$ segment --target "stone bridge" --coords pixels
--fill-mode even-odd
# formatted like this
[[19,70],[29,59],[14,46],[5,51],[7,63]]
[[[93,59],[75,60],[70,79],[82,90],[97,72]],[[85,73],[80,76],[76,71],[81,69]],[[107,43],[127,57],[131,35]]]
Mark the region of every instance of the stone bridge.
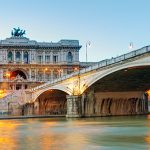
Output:
[[[144,114],[148,112],[148,91],[150,88],[150,46],[147,46],[140,49],[132,51],[126,54],[113,58],[101,61],[94,65],[84,69],[75,72],[69,75],[62,77],[51,82],[48,82],[32,89],[27,93],[26,98],[31,101],[28,102],[34,104],[33,108],[36,108],[33,113],[38,113],[44,109],[44,111],[51,112],[50,107],[54,109],[57,101],[53,102],[53,106],[50,106],[51,101],[50,100],[54,95],[55,99],[60,102],[62,98],[64,103],[59,105],[64,111],[68,117],[93,116],[118,115],[140,114]],[[60,98],[55,98],[58,96],[55,96],[60,94]],[[46,99],[41,102],[43,98]],[[41,106],[43,109],[39,110]],[[48,100],[50,102],[45,102]],[[42,107],[42,103],[44,103]],[[55,112],[58,113],[58,111]]]

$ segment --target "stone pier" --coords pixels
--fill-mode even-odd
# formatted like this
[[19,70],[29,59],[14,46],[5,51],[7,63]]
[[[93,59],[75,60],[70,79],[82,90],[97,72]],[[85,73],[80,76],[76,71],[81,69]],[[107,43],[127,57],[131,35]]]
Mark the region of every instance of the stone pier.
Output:
[[68,95],[66,96],[67,100],[67,113],[66,117],[73,117],[71,118],[78,117],[82,117],[83,113],[82,115],[82,107],[81,96],[78,96]]

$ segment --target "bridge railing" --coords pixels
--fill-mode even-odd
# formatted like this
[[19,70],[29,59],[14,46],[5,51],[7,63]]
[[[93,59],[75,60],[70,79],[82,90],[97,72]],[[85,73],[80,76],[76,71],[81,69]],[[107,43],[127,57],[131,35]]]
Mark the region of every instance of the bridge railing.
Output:
[[50,81],[44,84],[34,88],[31,90],[37,90],[35,89],[41,88],[50,84],[53,84],[66,79],[74,76],[88,72],[96,69],[106,67],[106,66],[121,62],[122,61],[138,56],[143,54],[146,53],[150,52],[150,46],[145,46],[147,47],[144,47],[140,49],[132,51],[126,54],[124,54],[120,56],[118,56],[114,58],[113,57],[110,59],[108,59],[100,61],[96,64],[90,66],[81,70],[79,70],[68,75],[66,75],[57,79],[56,79],[52,81]]

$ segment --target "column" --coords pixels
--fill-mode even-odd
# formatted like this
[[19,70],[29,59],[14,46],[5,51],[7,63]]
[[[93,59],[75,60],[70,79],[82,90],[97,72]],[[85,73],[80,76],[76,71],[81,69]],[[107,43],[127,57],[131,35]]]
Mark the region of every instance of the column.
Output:
[[28,53],[29,63],[32,63],[31,52],[30,50]]
[[22,50],[21,55],[21,61],[23,65],[24,61],[24,56],[23,58],[24,55],[22,54],[24,54]]
[[3,69],[0,69],[0,81],[3,82]]
[[74,118],[77,117],[75,118],[79,117],[82,117],[82,107],[81,100],[81,96],[68,95],[66,96],[67,100],[67,113],[66,117]]
[[43,64],[45,64],[45,50],[43,53]]
[[22,90],[25,89],[24,86],[24,84],[22,84],[21,87]]
[[13,83],[13,90],[15,90],[15,85]]
[[16,55],[14,50],[13,52],[13,60],[15,64],[16,62]]
[[51,81],[53,81],[53,69],[51,69]]
[[45,83],[45,69],[43,72],[43,79]]
[[63,68],[62,70],[61,68],[61,78],[63,76],[64,72]]
[[61,57],[60,59],[61,56],[59,52],[58,55],[58,63],[60,63]]
[[29,68],[29,81],[31,81],[31,68]]
[[34,72],[35,72],[35,82],[36,80],[37,72],[36,68]]
[[4,61],[4,62],[8,63],[8,51],[6,51],[5,54],[4,58],[5,56]]
[[67,52],[64,52],[63,57],[64,62],[67,62]]

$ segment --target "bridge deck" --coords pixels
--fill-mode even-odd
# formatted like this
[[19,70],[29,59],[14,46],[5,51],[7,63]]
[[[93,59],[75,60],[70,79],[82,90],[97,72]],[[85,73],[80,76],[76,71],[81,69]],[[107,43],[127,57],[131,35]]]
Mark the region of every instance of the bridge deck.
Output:
[[31,90],[33,91],[48,85],[53,84],[54,84],[63,80],[70,78],[74,76],[76,76],[80,74],[80,75],[96,69],[106,67],[110,65],[124,61],[138,56],[145,54],[150,52],[150,46],[146,46],[140,49],[136,50],[130,52],[114,58],[113,57],[110,59],[103,60],[98,62],[98,63],[88,67],[81,70],[79,70],[68,75],[66,75],[57,79],[56,79],[52,81],[50,81],[44,84],[39,86],[32,89]]

